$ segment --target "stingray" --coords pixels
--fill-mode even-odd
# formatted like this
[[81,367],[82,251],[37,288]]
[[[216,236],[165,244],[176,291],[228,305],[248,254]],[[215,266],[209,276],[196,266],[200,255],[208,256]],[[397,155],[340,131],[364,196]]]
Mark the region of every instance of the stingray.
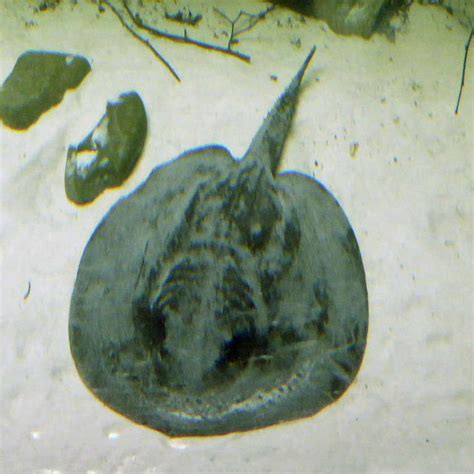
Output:
[[209,146],[189,151],[167,164],[157,167],[137,190],[114,205],[93,233],[82,256],[71,301],[69,329],[71,351],[79,373],[86,386],[106,405],[136,422],[172,436],[204,436],[249,430],[312,415],[338,398],[352,382],[360,366],[366,344],[368,309],[364,270],[355,235],[338,202],[321,183],[299,172],[278,172],[284,142],[289,131],[303,74],[314,52],[314,47],[296,76],[268,114],[245,155],[238,160],[223,146]]

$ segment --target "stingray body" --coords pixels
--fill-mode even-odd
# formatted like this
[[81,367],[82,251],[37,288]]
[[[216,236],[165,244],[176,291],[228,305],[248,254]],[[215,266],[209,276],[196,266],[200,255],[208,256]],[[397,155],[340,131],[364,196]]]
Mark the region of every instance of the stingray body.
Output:
[[319,182],[299,173],[277,173],[285,138],[291,125],[300,83],[313,50],[283,95],[277,100],[243,158],[236,161],[224,147],[212,146],[190,151],[168,164],[155,169],[143,185],[112,208],[92,236],[81,259],[70,309],[70,344],[76,366],[85,384],[107,405],[131,419],[172,436],[212,435],[248,430],[313,414],[339,397],[354,378],[365,350],[368,316],[365,276],[356,240],[343,211],[329,192]]

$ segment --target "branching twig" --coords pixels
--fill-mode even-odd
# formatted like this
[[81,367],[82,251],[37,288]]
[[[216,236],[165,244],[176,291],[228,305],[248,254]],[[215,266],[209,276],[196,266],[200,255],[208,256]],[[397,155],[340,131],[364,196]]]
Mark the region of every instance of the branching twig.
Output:
[[145,24],[139,15],[132,12],[127,4],[126,0],[121,0],[128,14],[136,26],[146,31],[152,35],[158,37],[181,43],[183,43],[206,49],[211,50],[230,55],[247,62],[250,62],[250,57],[244,54],[230,50],[230,49],[221,47],[189,38],[186,33],[182,36],[171,34]]
[[[268,13],[272,11],[276,6],[272,5],[265,10],[259,13],[255,14],[251,14],[242,10],[239,13],[235,19],[231,20],[228,16],[218,9],[219,8],[214,7],[214,11],[216,12],[229,22],[231,26],[231,31],[228,43],[227,48],[230,52],[232,44],[239,42],[235,38],[239,35],[250,30],[261,20],[265,18]],[[240,19],[245,17],[249,20],[247,26],[243,27],[239,30],[236,30],[236,26]]]
[[25,300],[29,297],[31,290],[31,283],[32,282],[28,281],[28,287],[26,292],[23,297],[23,300]]
[[[250,56],[232,50],[231,46],[237,42],[236,37],[241,34],[251,29],[275,7],[271,6],[265,10],[257,14],[251,14],[241,10],[235,20],[231,20],[223,13],[216,8],[214,9],[231,24],[231,34],[226,48],[189,38],[185,29],[183,36],[168,33],[145,24],[138,13],[133,14],[126,0],[122,0],[122,5],[135,26],[147,32],[153,36],[181,43],[183,43],[233,56],[241,60],[248,62],[251,60]],[[135,31],[124,19],[122,15],[112,3],[108,0],[100,0],[100,2],[108,6],[117,17],[130,34],[143,44],[162,62],[175,78],[176,80],[181,81],[176,72],[166,59],[152,46],[150,42]],[[244,17],[248,18],[248,24],[240,29],[236,29],[237,22]]]
[[466,66],[469,49],[472,38],[474,34],[474,29],[471,29],[471,32],[468,40],[465,47],[465,52],[463,65],[461,83],[457,102],[455,110],[455,114],[459,113],[458,112],[464,83]]
[[180,78],[177,74],[173,68],[169,63],[150,43],[146,38],[144,38],[137,33],[126,23],[118,10],[107,0],[100,0],[110,8],[120,21],[121,23],[129,32],[133,36],[151,50],[154,55],[159,59],[171,73],[177,81],[180,81]]

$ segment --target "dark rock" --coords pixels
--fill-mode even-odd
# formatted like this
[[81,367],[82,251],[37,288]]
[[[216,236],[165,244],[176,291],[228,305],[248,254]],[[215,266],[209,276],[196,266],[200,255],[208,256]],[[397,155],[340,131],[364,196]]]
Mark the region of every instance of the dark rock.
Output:
[[282,151],[294,112],[299,86],[312,52],[295,78],[265,120],[244,157],[236,161],[225,147],[213,146],[190,151],[168,164],[156,168],[142,186],[111,209],[92,236],[82,256],[71,302],[69,328],[71,351],[80,376],[91,391],[107,405],[137,422],[172,436],[212,435],[253,429],[288,420],[312,415],[341,396],[358,372],[366,344],[368,309],[365,275],[356,239],[342,208],[323,185],[309,177],[295,172],[277,173]]
[[375,30],[382,16],[385,7],[392,4],[404,4],[404,0],[307,0],[274,0],[274,3],[282,4],[310,16],[314,16],[327,22],[331,29],[337,33],[349,35],[353,34],[365,37],[370,37]]
[[0,117],[7,126],[16,129],[26,129],[34,123],[42,114],[61,102],[66,91],[77,87],[91,69],[89,62],[84,57],[61,53],[38,51],[27,51],[19,57],[11,74],[7,77],[0,90]]
[[370,37],[375,30],[382,10],[389,0],[316,0],[311,2],[311,12],[315,17],[324,19],[335,32],[343,34],[353,34],[365,37]]
[[126,180],[133,170],[143,150],[147,132],[147,120],[144,105],[139,95],[133,91],[120,95],[118,99],[107,104],[106,112],[95,128],[79,145],[69,147],[67,158],[65,176],[65,187],[68,198],[78,204],[84,204],[92,201],[107,188],[119,186]]

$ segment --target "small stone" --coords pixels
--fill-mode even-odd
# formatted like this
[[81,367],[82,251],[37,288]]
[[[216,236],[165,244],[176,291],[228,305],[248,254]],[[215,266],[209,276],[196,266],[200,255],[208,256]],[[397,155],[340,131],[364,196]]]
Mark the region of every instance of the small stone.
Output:
[[352,142],[350,145],[350,155],[352,159],[356,159],[359,148],[359,143],[357,142]]
[[118,99],[107,103],[106,112],[92,132],[78,146],[70,146],[68,150],[65,175],[65,186],[67,197],[72,201],[78,204],[85,204],[92,201],[107,188],[116,187],[122,184],[129,176],[133,170],[142,152],[147,132],[147,120],[144,105],[139,95],[135,92],[128,92],[120,95]]
[[29,128],[44,113],[61,102],[66,91],[78,87],[84,78],[91,70],[90,64],[84,57],[62,53],[39,51],[27,51],[19,57],[12,72],[7,78],[0,89],[0,117],[4,124],[12,128],[21,130]]

